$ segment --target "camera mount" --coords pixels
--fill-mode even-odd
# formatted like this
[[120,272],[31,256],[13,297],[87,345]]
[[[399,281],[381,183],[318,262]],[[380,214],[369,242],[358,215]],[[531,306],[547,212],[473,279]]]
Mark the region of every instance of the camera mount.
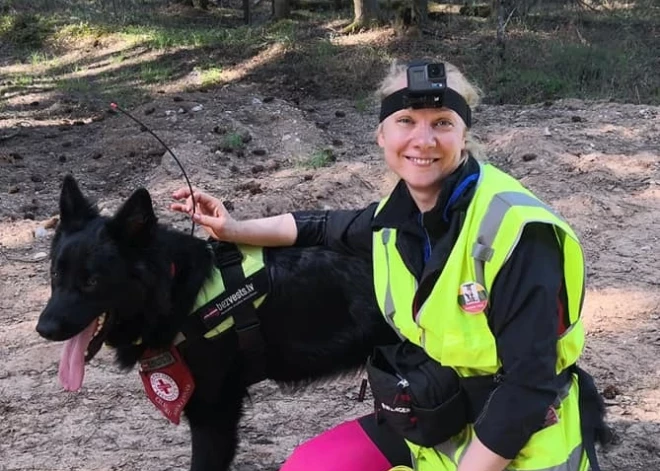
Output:
[[471,127],[471,109],[462,95],[447,86],[447,80],[445,67],[444,63],[424,63],[409,66],[407,70],[407,87],[393,93],[384,98],[381,103],[380,122],[401,109],[448,108],[456,112],[463,120],[468,128]]

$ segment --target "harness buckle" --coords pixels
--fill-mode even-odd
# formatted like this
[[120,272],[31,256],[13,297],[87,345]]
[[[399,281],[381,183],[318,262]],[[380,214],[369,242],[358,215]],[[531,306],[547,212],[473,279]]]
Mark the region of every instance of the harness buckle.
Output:
[[238,248],[236,244],[228,242],[214,240],[210,243],[210,247],[215,257],[216,265],[218,268],[222,268],[242,263],[244,256],[242,252]]

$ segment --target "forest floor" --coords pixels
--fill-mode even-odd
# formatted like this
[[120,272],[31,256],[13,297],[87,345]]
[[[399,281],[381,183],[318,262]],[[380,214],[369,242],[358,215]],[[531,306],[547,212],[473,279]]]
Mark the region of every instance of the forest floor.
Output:
[[[60,345],[44,341],[35,333],[35,322],[49,295],[48,250],[62,177],[70,172],[104,212],[112,213],[133,190],[144,185],[151,193],[161,222],[186,231],[189,222],[167,210],[172,190],[184,184],[180,171],[162,145],[123,115],[99,109],[87,113],[43,90],[11,97],[0,115],[0,471],[129,470],[159,471],[186,468],[191,460],[187,426],[172,427],[146,399],[137,373],[121,374],[113,364],[111,352],[104,350],[93,360],[81,392],[65,393],[56,380]],[[487,160],[514,175],[571,222],[583,242],[588,266],[587,294],[583,313],[588,333],[587,348],[580,364],[594,375],[607,404],[608,419],[618,434],[616,442],[600,453],[603,471],[644,471],[660,469],[660,259],[656,248],[660,231],[660,107],[568,99],[529,105],[481,105],[475,112],[475,131],[487,148]],[[129,110],[170,145],[187,170],[193,184],[220,197],[237,218],[270,215],[301,208],[358,208],[384,195],[394,184],[374,140],[378,110],[350,99],[292,96],[274,85],[247,81],[201,91],[166,86]],[[235,471],[276,470],[296,445],[333,425],[370,411],[370,403],[356,401],[361,377],[321,384],[291,395],[268,381],[254,386],[241,427],[241,446],[233,467]],[[92,51],[100,57],[109,55],[118,44],[101,44]]]

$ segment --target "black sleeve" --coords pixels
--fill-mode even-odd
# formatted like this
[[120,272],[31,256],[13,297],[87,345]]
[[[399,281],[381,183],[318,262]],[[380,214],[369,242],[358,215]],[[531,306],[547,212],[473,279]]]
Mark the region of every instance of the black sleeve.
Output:
[[372,234],[371,225],[377,206],[376,202],[363,209],[357,210],[309,211],[292,212],[296,223],[298,235],[295,244],[297,246],[306,246],[323,245],[339,252],[371,259],[372,251]]
[[526,227],[516,248],[511,257],[502,268],[493,285],[489,315],[489,324],[495,337],[503,371],[503,379],[490,398],[475,424],[476,435],[490,450],[507,459],[514,459],[534,433],[542,428],[549,408],[557,398],[561,385],[555,371],[557,355],[556,350],[559,330],[564,321],[566,298],[563,282],[563,259],[552,226],[536,223]]

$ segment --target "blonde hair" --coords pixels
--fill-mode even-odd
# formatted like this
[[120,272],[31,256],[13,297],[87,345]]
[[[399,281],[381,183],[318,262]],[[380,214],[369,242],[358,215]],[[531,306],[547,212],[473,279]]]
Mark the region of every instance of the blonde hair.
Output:
[[[459,69],[451,63],[444,62],[447,78],[447,85],[461,95],[473,111],[480,102],[482,93],[478,87],[469,82]],[[407,72],[408,64],[394,59],[391,65],[388,73],[381,83],[376,93],[376,97],[379,103],[384,98],[401,88],[400,84]],[[477,158],[483,157],[484,153],[484,147],[476,138],[468,128],[466,131],[466,147],[463,159],[467,158],[468,153]]]

